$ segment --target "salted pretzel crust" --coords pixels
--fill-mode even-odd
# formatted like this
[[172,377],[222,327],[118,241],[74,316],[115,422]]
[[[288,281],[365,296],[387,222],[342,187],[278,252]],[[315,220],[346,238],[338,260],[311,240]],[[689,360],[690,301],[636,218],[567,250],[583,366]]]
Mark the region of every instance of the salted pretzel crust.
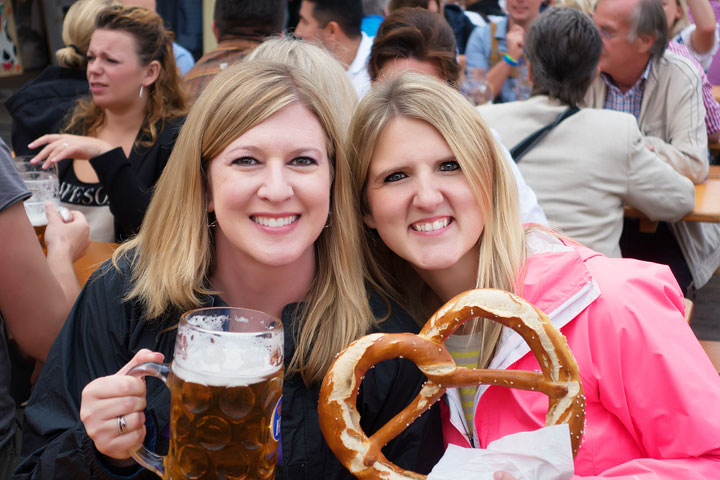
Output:
[[[485,384],[540,391],[550,397],[546,425],[569,424],[573,454],[577,455],[583,434],[585,400],[577,365],[564,337],[552,324],[545,314],[520,297],[504,291],[492,289],[476,289],[460,294],[449,301],[432,316],[418,334],[370,334],[352,343],[338,355],[324,378],[319,397],[319,422],[326,442],[343,465],[359,479],[425,479],[426,476],[400,468],[386,459],[380,450],[424,412],[445,393],[446,388]],[[512,370],[469,369],[457,366],[443,343],[464,322],[477,316],[496,321],[514,330],[523,337],[538,361],[542,373]],[[368,439],[360,425],[360,416],[356,408],[356,400],[360,384],[367,370],[381,361],[400,356],[413,361],[428,379],[413,401]]]

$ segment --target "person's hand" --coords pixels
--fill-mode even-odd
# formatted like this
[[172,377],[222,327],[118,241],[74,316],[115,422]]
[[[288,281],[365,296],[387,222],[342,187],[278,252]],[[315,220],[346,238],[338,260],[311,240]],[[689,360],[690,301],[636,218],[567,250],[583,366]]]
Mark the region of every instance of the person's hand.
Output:
[[54,203],[49,201],[45,203],[45,208],[48,224],[44,235],[44,239],[48,252],[56,253],[61,255],[65,255],[73,262],[82,256],[85,252],[90,243],[89,231],[90,231],[88,223],[84,215],[78,211],[69,211],[71,218],[68,222],[63,220]]
[[[112,459],[125,460],[130,458],[130,450],[142,443],[146,435],[144,410],[146,406],[146,389],[144,380],[126,375],[127,372],[137,365],[147,362],[163,362],[163,354],[142,349],[122,368],[116,374],[95,379],[83,389],[80,412],[80,417],[88,434],[99,452]],[[124,432],[119,428],[124,420]]]
[[493,480],[517,480],[515,477],[505,472],[500,471],[496,471],[493,476]]
[[506,35],[507,50],[507,54],[515,60],[519,60],[523,57],[524,39],[525,31],[520,25],[513,25],[508,31]]
[[27,148],[34,149],[44,145],[46,146],[29,162],[35,164],[43,161],[43,168],[47,168],[52,163],[56,163],[64,159],[71,159],[88,160],[104,153],[114,148],[109,143],[99,139],[90,137],[65,134],[48,134],[40,137],[29,144]]

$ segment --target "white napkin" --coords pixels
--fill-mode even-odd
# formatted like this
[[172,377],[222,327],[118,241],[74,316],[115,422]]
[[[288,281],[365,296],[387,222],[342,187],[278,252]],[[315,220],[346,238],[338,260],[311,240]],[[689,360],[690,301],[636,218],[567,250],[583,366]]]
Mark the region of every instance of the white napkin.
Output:
[[428,480],[456,480],[460,478],[471,478],[475,480],[493,480],[493,474],[497,471],[503,471],[512,475],[519,480],[567,480],[573,476],[574,467],[569,429],[565,423],[529,432],[523,432],[506,436],[490,443],[486,449],[465,448],[454,445],[450,445],[441,459],[428,476]]

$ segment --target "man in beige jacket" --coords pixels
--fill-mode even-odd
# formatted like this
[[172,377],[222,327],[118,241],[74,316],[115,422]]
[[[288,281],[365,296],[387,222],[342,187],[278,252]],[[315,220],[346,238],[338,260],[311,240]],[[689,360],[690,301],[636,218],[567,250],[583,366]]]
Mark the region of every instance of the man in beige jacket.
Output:
[[[603,51],[599,67],[602,73],[593,83],[585,99],[587,106],[624,111],[633,114],[637,119],[647,147],[680,173],[696,183],[704,182],[708,172],[707,137],[704,121],[705,110],[702,102],[700,78],[689,61],[666,50],[668,41],[667,22],[660,0],[600,0],[596,6],[594,20],[603,39]],[[626,220],[622,241],[623,255],[669,264],[685,292],[703,286],[720,264],[720,228],[717,224],[682,222],[660,225],[658,232],[652,235],[639,233],[636,226]]]
[[[623,226],[624,205],[634,206],[653,220],[677,221],[694,207],[694,188],[692,182],[678,173],[647,148],[634,116],[625,113],[596,109],[583,109],[564,120],[523,156],[518,165],[527,182],[535,192],[551,226],[559,231],[600,252],[613,257],[621,257],[619,242]],[[489,124],[499,132],[506,146],[512,148],[534,132],[552,122],[568,108],[580,102],[594,78],[602,48],[602,40],[591,19],[581,12],[571,9],[552,9],[534,22],[527,34],[525,48],[533,80],[533,95],[529,100],[480,107],[479,111]]]

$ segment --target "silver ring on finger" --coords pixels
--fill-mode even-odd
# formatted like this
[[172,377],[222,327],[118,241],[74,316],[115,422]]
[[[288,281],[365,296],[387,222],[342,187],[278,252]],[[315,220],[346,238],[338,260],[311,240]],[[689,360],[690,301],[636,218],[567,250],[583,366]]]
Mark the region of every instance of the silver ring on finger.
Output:
[[120,434],[125,434],[127,430],[127,425],[123,415],[121,415],[117,417],[117,423]]
[[67,142],[64,142],[63,145],[63,146],[66,150],[69,146]]

